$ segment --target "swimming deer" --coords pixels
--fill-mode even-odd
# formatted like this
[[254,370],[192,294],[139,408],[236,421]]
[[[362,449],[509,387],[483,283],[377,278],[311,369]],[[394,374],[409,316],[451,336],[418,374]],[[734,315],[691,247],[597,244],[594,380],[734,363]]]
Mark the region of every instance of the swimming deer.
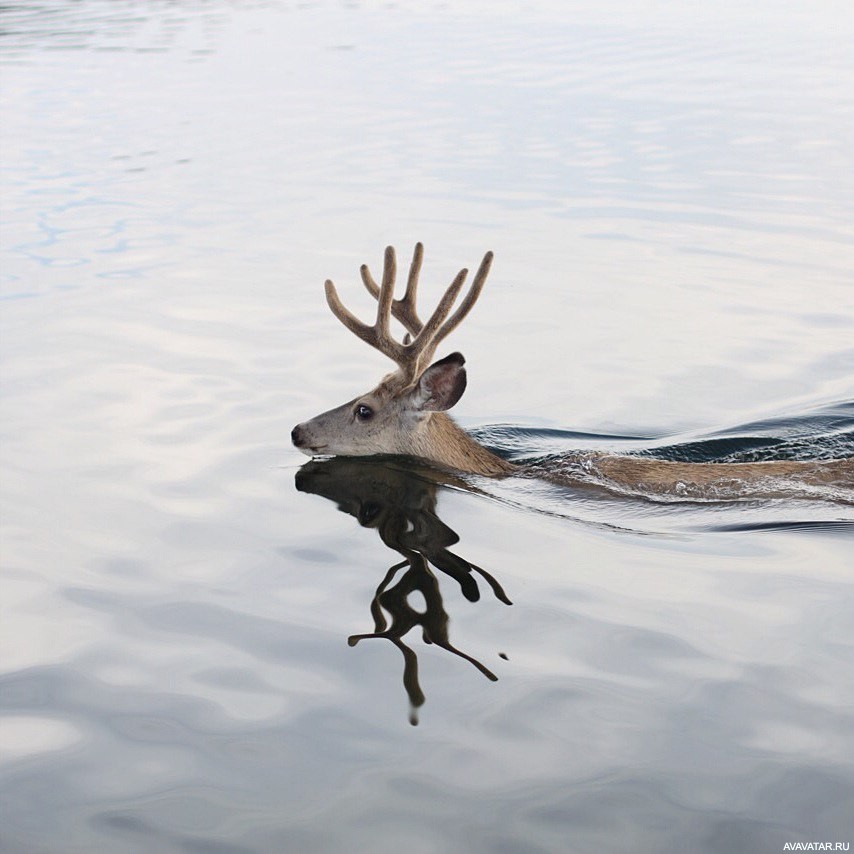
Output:
[[[342,304],[332,280],[325,281],[326,300],[333,314],[355,335],[394,361],[398,369],[384,377],[374,389],[293,428],[292,443],[309,456],[368,456],[381,454],[413,456],[450,471],[494,477],[523,474],[565,484],[595,483],[620,492],[725,498],[759,494],[768,497],[786,493],[787,483],[808,494],[811,487],[839,487],[849,494],[836,497],[847,502],[854,499],[848,491],[854,486],[854,458],[819,461],[775,461],[740,463],[690,463],[598,452],[570,454],[545,466],[515,464],[498,456],[474,440],[445,413],[458,402],[466,388],[465,359],[458,351],[430,364],[440,343],[461,324],[479,298],[492,265],[493,253],[486,252],[469,289],[452,315],[452,309],[469,273],[464,268],[456,276],[425,323],[415,309],[424,248],[420,242],[415,247],[403,297],[395,300],[396,260],[393,247],[386,247],[381,285],[377,285],[366,264],[360,268],[362,283],[378,303],[375,324],[362,323]],[[393,316],[407,332],[400,342],[392,337],[389,327]]]

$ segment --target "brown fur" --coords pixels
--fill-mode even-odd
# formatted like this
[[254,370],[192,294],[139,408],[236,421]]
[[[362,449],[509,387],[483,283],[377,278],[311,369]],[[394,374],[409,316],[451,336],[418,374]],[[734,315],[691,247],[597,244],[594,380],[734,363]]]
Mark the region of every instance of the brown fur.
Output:
[[575,483],[595,481],[637,492],[674,494],[721,490],[734,494],[752,486],[765,485],[769,492],[774,491],[774,484],[784,480],[803,486],[825,486],[854,489],[854,458],[822,461],[776,461],[741,463],[698,463],[667,461],[650,458],[600,453],[574,454],[565,457],[568,465],[530,469],[503,460],[476,442],[445,413],[433,413],[421,436],[415,455],[451,470],[490,477],[500,477],[515,474],[534,473],[556,482]]
[[789,461],[774,461],[743,463],[696,463],[665,461],[645,458],[618,456],[601,456],[596,459],[595,464],[607,477],[615,481],[659,489],[681,483],[702,487],[729,484],[735,481],[778,478],[790,478],[805,484],[854,486],[854,460],[834,460],[821,462]]
[[476,442],[467,434],[448,416],[443,413],[433,413],[423,432],[424,444],[417,455],[452,470],[466,473],[477,474],[493,477],[511,474],[518,468],[513,464],[495,455]]

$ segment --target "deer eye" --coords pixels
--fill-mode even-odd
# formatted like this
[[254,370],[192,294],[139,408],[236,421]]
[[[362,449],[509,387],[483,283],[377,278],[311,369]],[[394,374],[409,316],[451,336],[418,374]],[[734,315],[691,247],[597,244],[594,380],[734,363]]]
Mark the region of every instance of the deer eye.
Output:
[[374,415],[374,411],[368,406],[363,404],[361,404],[356,407],[356,415],[359,419],[363,421],[367,421],[371,419]]

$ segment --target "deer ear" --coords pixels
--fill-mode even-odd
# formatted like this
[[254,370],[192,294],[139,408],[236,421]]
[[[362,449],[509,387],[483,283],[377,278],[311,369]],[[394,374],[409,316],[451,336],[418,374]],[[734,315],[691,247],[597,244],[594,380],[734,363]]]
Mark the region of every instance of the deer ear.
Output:
[[456,352],[432,364],[424,371],[418,381],[414,395],[417,408],[423,411],[444,411],[454,406],[461,397],[466,387],[467,381],[464,367],[465,359],[460,353]]

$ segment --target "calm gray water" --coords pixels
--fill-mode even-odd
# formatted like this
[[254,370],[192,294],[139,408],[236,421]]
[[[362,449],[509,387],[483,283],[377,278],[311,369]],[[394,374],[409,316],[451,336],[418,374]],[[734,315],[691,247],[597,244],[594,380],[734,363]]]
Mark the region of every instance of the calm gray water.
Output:
[[854,842],[854,506],[827,497],[722,502],[657,501],[523,481],[451,483],[400,460],[310,462],[289,446],[291,426],[372,386],[389,364],[345,331],[326,309],[321,282],[332,276],[348,306],[369,312],[357,266],[379,267],[384,245],[427,245],[423,292],[433,299],[456,272],[492,248],[497,258],[482,301],[449,343],[468,357],[469,387],[456,409],[462,423],[507,455],[532,458],[568,449],[607,447],[714,460],[854,455],[854,20],[846,3],[427,3],[423,4],[41,1],[0,7],[2,31],[2,672],[0,676],[0,849],[10,852],[702,852],[782,852],[787,842]]

